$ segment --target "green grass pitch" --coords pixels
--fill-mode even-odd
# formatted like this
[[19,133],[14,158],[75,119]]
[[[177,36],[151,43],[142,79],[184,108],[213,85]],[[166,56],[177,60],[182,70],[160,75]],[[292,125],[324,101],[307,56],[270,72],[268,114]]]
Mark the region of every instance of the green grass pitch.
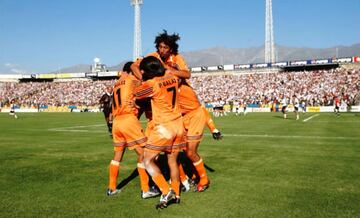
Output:
[[[129,182],[119,195],[111,197],[105,195],[108,179],[108,165],[113,155],[113,148],[101,113],[28,113],[18,114],[18,120],[6,113],[0,113],[0,217],[360,217],[360,114],[348,113],[338,117],[330,113],[322,113],[316,116],[312,113],[301,114],[300,120],[296,121],[292,113],[288,113],[288,119],[282,119],[281,113],[250,113],[245,116],[230,115],[213,119],[224,136],[222,141],[214,141],[207,130],[199,150],[206,164],[216,171],[208,172],[211,182],[210,188],[204,193],[187,192],[182,194],[181,205],[172,205],[159,212],[155,208],[158,198],[144,200],[140,198],[140,187],[138,177]],[[136,166],[136,156],[134,152],[127,151],[121,164],[118,182],[130,175]]]

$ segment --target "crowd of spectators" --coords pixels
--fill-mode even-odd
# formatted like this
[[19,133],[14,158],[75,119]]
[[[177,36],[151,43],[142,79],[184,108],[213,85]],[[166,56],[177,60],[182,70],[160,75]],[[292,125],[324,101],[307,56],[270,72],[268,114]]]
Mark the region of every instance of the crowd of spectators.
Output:
[[77,80],[79,81],[56,82],[27,82],[15,83],[11,82],[3,83],[0,87],[1,98],[0,101],[3,106],[8,105],[13,98],[20,107],[29,107],[58,106],[97,106],[99,103],[99,99],[104,92],[104,87],[115,84],[115,80],[107,80],[103,81],[99,80],[95,81],[89,80]]
[[335,97],[341,98],[343,102],[349,105],[354,105],[356,96],[360,89],[360,70],[349,70],[338,68],[339,69],[312,71],[292,72],[268,73],[229,75],[205,76],[192,76],[192,84],[195,88],[201,101],[207,103],[211,103],[223,101],[229,104],[234,101],[257,105],[261,107],[271,106],[280,100],[280,95],[284,94],[289,100],[295,95],[309,106],[326,106],[333,105],[333,101]]
[[[360,85],[360,70],[337,68],[339,69],[313,71],[291,72],[265,73],[246,73],[215,75],[193,75],[190,81],[197,93],[202,103],[213,103],[218,101],[222,101],[230,104],[236,101],[265,107],[277,102],[282,93],[290,98],[295,95],[309,106],[322,106],[333,105],[333,101],[334,97],[340,97],[343,101],[350,105],[356,104],[356,96],[359,91]],[[97,106],[106,86],[114,85],[116,79],[112,80],[84,80],[61,82],[26,82],[16,83],[12,82],[0,83],[0,106],[7,106],[12,99],[16,99],[17,104],[23,107],[62,106]]]

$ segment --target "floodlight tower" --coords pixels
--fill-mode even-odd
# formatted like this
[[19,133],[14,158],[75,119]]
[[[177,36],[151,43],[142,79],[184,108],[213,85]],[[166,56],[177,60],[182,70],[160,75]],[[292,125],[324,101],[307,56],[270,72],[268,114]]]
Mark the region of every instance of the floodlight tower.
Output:
[[141,22],[140,17],[141,19],[140,7],[143,3],[143,0],[131,0],[131,3],[134,7],[134,37],[133,56],[133,60],[135,60],[139,57],[140,57],[142,52],[141,49]]
[[274,39],[273,30],[273,26],[272,7],[272,0],[265,0],[266,2],[265,22],[265,63],[271,63],[276,61],[275,54]]

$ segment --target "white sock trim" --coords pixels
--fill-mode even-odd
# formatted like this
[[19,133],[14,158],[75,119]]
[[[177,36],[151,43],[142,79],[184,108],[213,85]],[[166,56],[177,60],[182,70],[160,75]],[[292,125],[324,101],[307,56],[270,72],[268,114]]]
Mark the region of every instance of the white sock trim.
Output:
[[218,129],[213,129],[215,130],[211,132],[213,133],[219,133],[219,130]]
[[137,167],[140,168],[145,169],[145,165],[142,161],[141,163],[137,163]]
[[203,161],[201,157],[200,160],[196,162],[193,163],[194,166],[196,166],[202,163]]
[[115,160],[111,160],[111,164],[110,162],[111,165],[119,166],[120,164],[120,162]]

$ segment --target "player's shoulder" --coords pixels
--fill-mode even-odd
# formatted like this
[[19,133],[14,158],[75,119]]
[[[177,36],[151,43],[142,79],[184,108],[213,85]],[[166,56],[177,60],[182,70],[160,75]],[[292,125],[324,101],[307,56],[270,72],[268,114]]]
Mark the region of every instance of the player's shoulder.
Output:
[[152,53],[148,53],[148,54],[144,56],[146,57],[153,56],[157,58],[160,58],[160,56],[158,52],[150,52]]
[[142,85],[152,86],[158,81],[160,77],[155,77],[153,78],[142,82]]
[[156,80],[153,79],[155,78],[151,79],[141,82],[139,86],[137,88],[136,87],[138,94],[144,92],[144,90],[146,90],[145,92],[153,91],[154,89],[155,83],[156,85]]
[[128,76],[124,79],[134,82],[134,81],[137,82],[141,82],[140,79],[139,79],[135,76],[132,74],[128,74]]
[[131,82],[134,80],[138,80],[134,75],[130,74],[124,74],[116,81],[115,86],[117,85],[126,83]]
[[167,70],[162,78],[166,79],[170,78],[174,78],[178,80],[181,78],[176,75],[168,71]]
[[179,53],[177,54],[175,55],[174,53],[173,56],[175,59],[183,59],[184,61],[184,57]]

